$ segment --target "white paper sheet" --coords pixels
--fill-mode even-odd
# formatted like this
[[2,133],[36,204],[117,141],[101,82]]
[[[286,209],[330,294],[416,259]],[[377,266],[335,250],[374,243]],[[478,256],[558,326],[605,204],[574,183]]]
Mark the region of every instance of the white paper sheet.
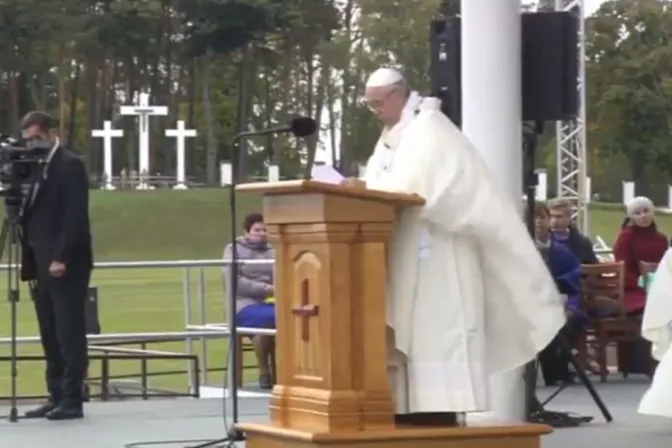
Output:
[[311,178],[318,181],[329,183],[339,184],[344,178],[333,166],[327,165],[313,165],[311,172]]

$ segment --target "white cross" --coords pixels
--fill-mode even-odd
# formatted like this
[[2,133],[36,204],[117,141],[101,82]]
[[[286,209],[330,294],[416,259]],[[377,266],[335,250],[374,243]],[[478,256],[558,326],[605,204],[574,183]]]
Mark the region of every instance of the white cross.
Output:
[[[149,167],[149,116],[152,115],[164,116],[168,115],[168,108],[165,106],[149,106],[149,95],[146,93],[139,93],[139,104],[132,106],[121,106],[120,111],[121,115],[134,115],[138,116],[139,128],[139,172],[144,173],[148,176],[150,172]],[[141,176],[142,179],[138,189],[148,189],[144,176]]]
[[98,129],[92,130],[92,136],[103,138],[104,160],[104,165],[105,185],[102,187],[107,190],[111,190],[115,189],[112,181],[113,171],[112,150],[113,138],[123,137],[123,130],[113,130],[111,121],[107,120],[104,123],[103,129]]
[[177,183],[173,189],[186,189],[187,187],[185,183],[186,177],[185,173],[186,169],[185,164],[185,139],[189,137],[197,137],[197,131],[193,129],[185,129],[185,122],[182,120],[177,120],[177,129],[167,129],[164,134],[168,137],[172,137],[176,138],[177,160]]

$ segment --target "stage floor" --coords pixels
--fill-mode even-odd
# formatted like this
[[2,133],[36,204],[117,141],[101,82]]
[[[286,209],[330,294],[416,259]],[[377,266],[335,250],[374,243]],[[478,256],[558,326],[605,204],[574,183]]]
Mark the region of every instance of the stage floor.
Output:
[[[167,443],[149,443],[158,440],[210,439],[220,437],[225,434],[221,399],[173,399],[175,400],[128,401],[104,403],[90,403],[86,409],[87,415],[85,420],[72,422],[24,421],[15,424],[0,420],[0,446],[9,448],[23,446],[33,448],[121,448],[129,444],[142,448],[182,447],[195,444],[187,442]],[[594,423],[578,428],[560,429],[543,439],[542,448],[561,448],[584,446],[618,448],[631,448],[636,446],[650,448],[663,448],[672,445],[672,420],[640,416],[636,414],[636,406],[646,387],[645,381],[640,379],[628,379],[597,385],[599,391],[616,420],[610,424],[606,424],[583,387],[577,386],[568,389],[555,399],[548,409],[574,412],[595,417]],[[240,405],[241,421],[257,421],[262,422],[267,420],[267,398],[242,398]],[[543,397],[548,391],[541,389],[538,396]],[[1,408],[0,413],[5,414],[7,410]]]

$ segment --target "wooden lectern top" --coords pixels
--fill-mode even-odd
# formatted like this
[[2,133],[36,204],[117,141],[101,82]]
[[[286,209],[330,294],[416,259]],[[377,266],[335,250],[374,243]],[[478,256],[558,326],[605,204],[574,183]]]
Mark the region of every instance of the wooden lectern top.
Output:
[[290,181],[249,183],[237,186],[236,190],[240,192],[259,193],[269,196],[280,195],[303,194],[327,194],[352,198],[356,198],[362,200],[369,200],[386,203],[399,206],[415,206],[424,205],[425,201],[422,197],[413,194],[388,192],[384,191],[323,182],[315,180],[292,180]]

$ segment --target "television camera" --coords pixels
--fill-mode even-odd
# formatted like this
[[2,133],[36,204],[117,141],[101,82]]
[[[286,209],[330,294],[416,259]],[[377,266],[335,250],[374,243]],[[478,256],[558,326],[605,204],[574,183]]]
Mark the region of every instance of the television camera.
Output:
[[[17,304],[20,299],[19,278],[20,280],[21,239],[22,235],[20,221],[24,211],[24,207],[33,191],[40,174],[43,173],[53,146],[52,142],[41,140],[21,140],[5,134],[0,134],[0,197],[4,199],[4,218],[0,231],[0,258],[7,260],[6,289],[10,306],[10,336],[11,340],[10,363],[11,376],[10,381],[11,396],[10,403],[10,412],[7,417],[10,422],[17,422],[19,418],[17,407],[17,362],[18,358],[17,343]],[[29,286],[34,290],[35,286],[32,281]]]
[[23,194],[27,193],[32,186],[34,175],[47,160],[49,153],[53,147],[53,143],[45,140],[22,140],[3,133],[0,137],[0,197],[4,198],[6,205],[19,205]]

